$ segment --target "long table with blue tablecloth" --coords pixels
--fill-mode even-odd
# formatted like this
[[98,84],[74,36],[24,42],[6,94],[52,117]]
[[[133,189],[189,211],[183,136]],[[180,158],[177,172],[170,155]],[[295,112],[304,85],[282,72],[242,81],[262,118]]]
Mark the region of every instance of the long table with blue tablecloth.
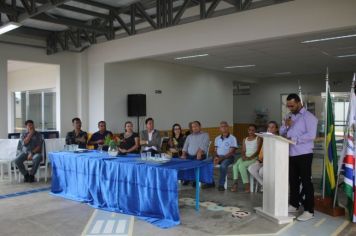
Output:
[[[162,228],[168,228],[180,224],[180,220],[178,202],[178,180],[199,180],[205,183],[211,183],[213,180],[213,166],[212,162],[175,159],[163,164],[152,163],[141,160],[138,155],[129,155],[112,158],[106,152],[91,151],[83,153],[63,152],[53,152],[49,154],[52,166],[52,183],[51,190],[52,194],[69,199],[86,203],[96,208],[127,214],[138,216],[153,224]],[[197,188],[196,198],[199,207],[199,188]]]

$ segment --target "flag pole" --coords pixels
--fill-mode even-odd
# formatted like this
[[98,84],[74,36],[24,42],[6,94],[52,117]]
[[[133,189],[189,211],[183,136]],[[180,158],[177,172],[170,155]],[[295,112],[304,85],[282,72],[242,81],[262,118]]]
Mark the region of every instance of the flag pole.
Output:
[[324,125],[324,149],[323,168],[323,184],[322,195],[322,199],[326,198],[325,197],[325,183],[326,179],[325,177],[326,173],[326,169],[325,164],[326,164],[325,160],[327,151],[327,123],[328,105],[327,107],[328,99],[329,81],[329,70],[327,66],[326,71],[326,94],[325,99],[326,97],[325,103],[325,107],[324,120],[325,118]]
[[300,80],[298,80],[298,93],[301,100],[302,107],[303,105],[304,107],[304,104],[302,96],[302,90],[300,82]]
[[[344,131],[344,139],[342,155],[340,158],[338,165],[337,177],[335,193],[334,192],[333,208],[335,208],[336,204],[336,200],[338,189],[340,175],[340,171],[342,164],[340,166],[341,159],[344,158],[346,149],[347,141],[346,132],[349,126],[349,119],[348,119],[350,115],[350,109],[353,109],[349,106],[347,117],[348,120],[347,121]],[[356,83],[356,73],[354,73],[351,87],[351,93],[356,92],[354,91]]]

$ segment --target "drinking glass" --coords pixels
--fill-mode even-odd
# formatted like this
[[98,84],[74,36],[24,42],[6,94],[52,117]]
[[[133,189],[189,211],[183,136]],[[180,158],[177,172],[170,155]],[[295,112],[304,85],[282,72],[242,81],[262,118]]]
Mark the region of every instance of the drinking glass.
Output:
[[100,153],[104,152],[101,150],[103,149],[103,145],[99,144],[97,149]]
[[146,151],[147,159],[150,159],[151,157],[151,152],[147,152]]
[[142,152],[141,155],[141,160],[146,161],[147,160],[147,156],[145,152]]

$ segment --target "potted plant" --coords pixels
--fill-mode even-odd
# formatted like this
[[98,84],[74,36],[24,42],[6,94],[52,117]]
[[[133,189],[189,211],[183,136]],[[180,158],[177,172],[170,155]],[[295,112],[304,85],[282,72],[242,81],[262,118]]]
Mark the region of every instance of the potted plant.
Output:
[[118,147],[120,144],[120,139],[118,137],[114,136],[111,136],[109,135],[105,137],[104,144],[108,146],[108,154],[111,156],[116,157],[118,154]]

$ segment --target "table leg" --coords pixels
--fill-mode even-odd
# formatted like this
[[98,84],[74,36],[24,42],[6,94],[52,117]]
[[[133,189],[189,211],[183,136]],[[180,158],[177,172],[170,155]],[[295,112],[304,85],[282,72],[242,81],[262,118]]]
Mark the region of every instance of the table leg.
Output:
[[199,211],[200,195],[200,188],[199,184],[200,176],[200,169],[199,167],[195,169],[196,181],[196,211],[200,212]]
[[3,181],[4,172],[3,167],[3,163],[0,163],[0,171],[1,179],[0,177],[1,181]]

